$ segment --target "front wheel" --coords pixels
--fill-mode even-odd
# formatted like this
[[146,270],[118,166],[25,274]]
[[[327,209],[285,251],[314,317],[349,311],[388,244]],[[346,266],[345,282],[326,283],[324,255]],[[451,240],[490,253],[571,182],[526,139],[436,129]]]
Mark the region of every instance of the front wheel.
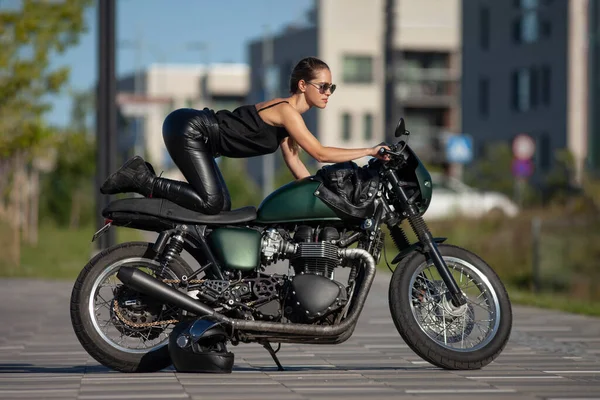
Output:
[[392,318],[399,333],[411,349],[421,357],[432,364],[445,369],[459,369],[464,370],[479,369],[493,361],[501,352],[507,344],[512,326],[512,309],[507,292],[496,273],[481,259],[474,254],[460,247],[448,245],[438,245],[438,249],[459,287],[467,299],[467,303],[459,307],[453,305],[447,288],[432,261],[426,259],[425,255],[417,253],[404,259],[399,263],[392,276],[389,291],[389,301]]

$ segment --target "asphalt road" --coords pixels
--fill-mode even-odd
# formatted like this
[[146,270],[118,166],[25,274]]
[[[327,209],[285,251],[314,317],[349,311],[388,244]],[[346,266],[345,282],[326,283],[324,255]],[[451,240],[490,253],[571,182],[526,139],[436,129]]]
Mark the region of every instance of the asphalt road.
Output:
[[354,335],[346,342],[338,346],[284,345],[278,355],[287,371],[278,371],[268,353],[258,345],[241,345],[229,348],[237,355],[233,374],[211,375],[177,373],[172,368],[154,374],[126,374],[110,371],[93,360],[81,347],[72,330],[69,315],[69,299],[73,282],[54,282],[30,280],[6,279],[0,281],[0,399],[188,399],[369,399],[600,399],[600,319],[522,307],[514,307],[515,318],[512,337],[506,349],[496,361],[481,370],[471,371],[447,371],[436,368],[423,361],[407,347],[397,333],[389,315],[387,300],[387,286],[389,274],[379,273]]

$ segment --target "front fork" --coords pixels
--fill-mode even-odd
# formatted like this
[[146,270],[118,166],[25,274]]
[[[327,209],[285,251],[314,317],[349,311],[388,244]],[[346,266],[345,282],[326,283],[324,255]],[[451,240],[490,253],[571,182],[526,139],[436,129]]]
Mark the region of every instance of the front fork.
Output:
[[466,303],[466,299],[459,287],[440,253],[436,241],[432,236],[427,225],[416,206],[411,202],[403,188],[396,174],[393,170],[387,170],[387,176],[395,192],[402,204],[406,205],[404,210],[402,211],[402,215],[407,218],[413,230],[422,244],[424,252],[432,261],[450,293],[452,304],[458,308]]

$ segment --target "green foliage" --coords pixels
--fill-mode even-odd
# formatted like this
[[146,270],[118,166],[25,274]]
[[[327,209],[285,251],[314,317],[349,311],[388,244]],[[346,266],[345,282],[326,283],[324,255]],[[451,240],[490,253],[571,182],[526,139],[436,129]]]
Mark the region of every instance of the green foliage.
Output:
[[465,183],[481,189],[503,193],[511,197],[514,190],[514,179],[511,173],[512,153],[509,144],[500,143],[491,145],[485,149],[485,156],[465,170]]
[[[275,172],[274,187],[278,188],[290,182],[296,180],[287,166],[283,161]],[[302,151],[300,153],[300,158],[307,168],[311,174],[315,174],[317,170],[314,159],[312,159],[306,152]]]
[[72,92],[71,126],[73,130],[80,132],[86,132],[90,131],[90,127],[88,126],[88,122],[93,116],[95,108],[95,95],[93,91],[81,91],[77,92]]
[[247,172],[246,163],[246,159],[238,159],[222,157],[219,163],[219,167],[229,190],[232,203],[232,208],[236,208],[253,205],[258,206],[262,198],[260,189],[257,186],[250,178]]
[[57,137],[56,144],[60,150],[57,155],[55,169],[42,178],[42,191],[43,195],[40,201],[40,213],[42,218],[47,217],[55,221],[60,226],[91,222],[93,218],[94,199],[93,194],[93,181],[95,170],[95,143],[85,133],[75,132],[66,132]]
[[275,189],[280,187],[295,180],[295,179],[288,167],[284,164],[283,164],[276,170],[274,182],[274,187]]
[[573,155],[566,149],[556,151],[555,156],[555,162],[552,169],[547,175],[544,180],[544,197],[551,203],[565,204],[573,194],[573,183],[575,172],[575,161]]
[[0,8],[0,77],[0,156],[9,157],[15,152],[36,147],[48,134],[48,130],[44,128],[41,119],[49,107],[46,95],[60,91],[67,81],[69,72],[66,66],[51,71],[49,64],[50,56],[62,53],[69,47],[77,43],[79,34],[85,30],[83,10],[93,2],[89,0],[42,1],[30,0],[22,0],[19,8]]

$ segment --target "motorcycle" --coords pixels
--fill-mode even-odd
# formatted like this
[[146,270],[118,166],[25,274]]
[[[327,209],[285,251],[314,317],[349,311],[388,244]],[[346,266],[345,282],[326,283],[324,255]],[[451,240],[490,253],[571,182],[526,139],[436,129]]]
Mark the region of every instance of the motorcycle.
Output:
[[[512,328],[512,312],[508,294],[496,273],[484,260],[466,249],[444,243],[446,238],[433,237],[423,217],[433,194],[430,174],[408,144],[409,132],[402,117],[394,130],[398,142],[380,150],[390,158],[385,161],[373,158],[361,169],[351,162],[324,166],[313,176],[284,185],[265,198],[258,207],[245,207],[212,215],[205,215],[180,207],[168,199],[150,198],[131,198],[114,200],[104,209],[105,225],[93,236],[94,241],[114,225],[158,233],[156,242],[126,242],[111,247],[94,256],[80,273],[73,287],[70,310],[74,331],[85,350],[100,363],[114,370],[125,372],[150,372],[162,370],[172,364],[168,349],[169,335],[179,321],[208,319],[225,327],[228,342],[235,346],[241,343],[260,343],[270,353],[278,367],[283,369],[270,343],[339,344],[351,337],[371,288],[385,242],[385,225],[398,252],[390,264],[395,265],[389,286],[389,305],[391,317],[400,336],[415,353],[427,362],[445,369],[480,369],[494,360],[506,346]],[[268,266],[288,262],[288,273],[265,273]],[[406,220],[418,239],[411,243],[401,224]],[[199,264],[195,270],[181,257],[184,250]],[[347,283],[337,282],[336,272],[347,271]]]

